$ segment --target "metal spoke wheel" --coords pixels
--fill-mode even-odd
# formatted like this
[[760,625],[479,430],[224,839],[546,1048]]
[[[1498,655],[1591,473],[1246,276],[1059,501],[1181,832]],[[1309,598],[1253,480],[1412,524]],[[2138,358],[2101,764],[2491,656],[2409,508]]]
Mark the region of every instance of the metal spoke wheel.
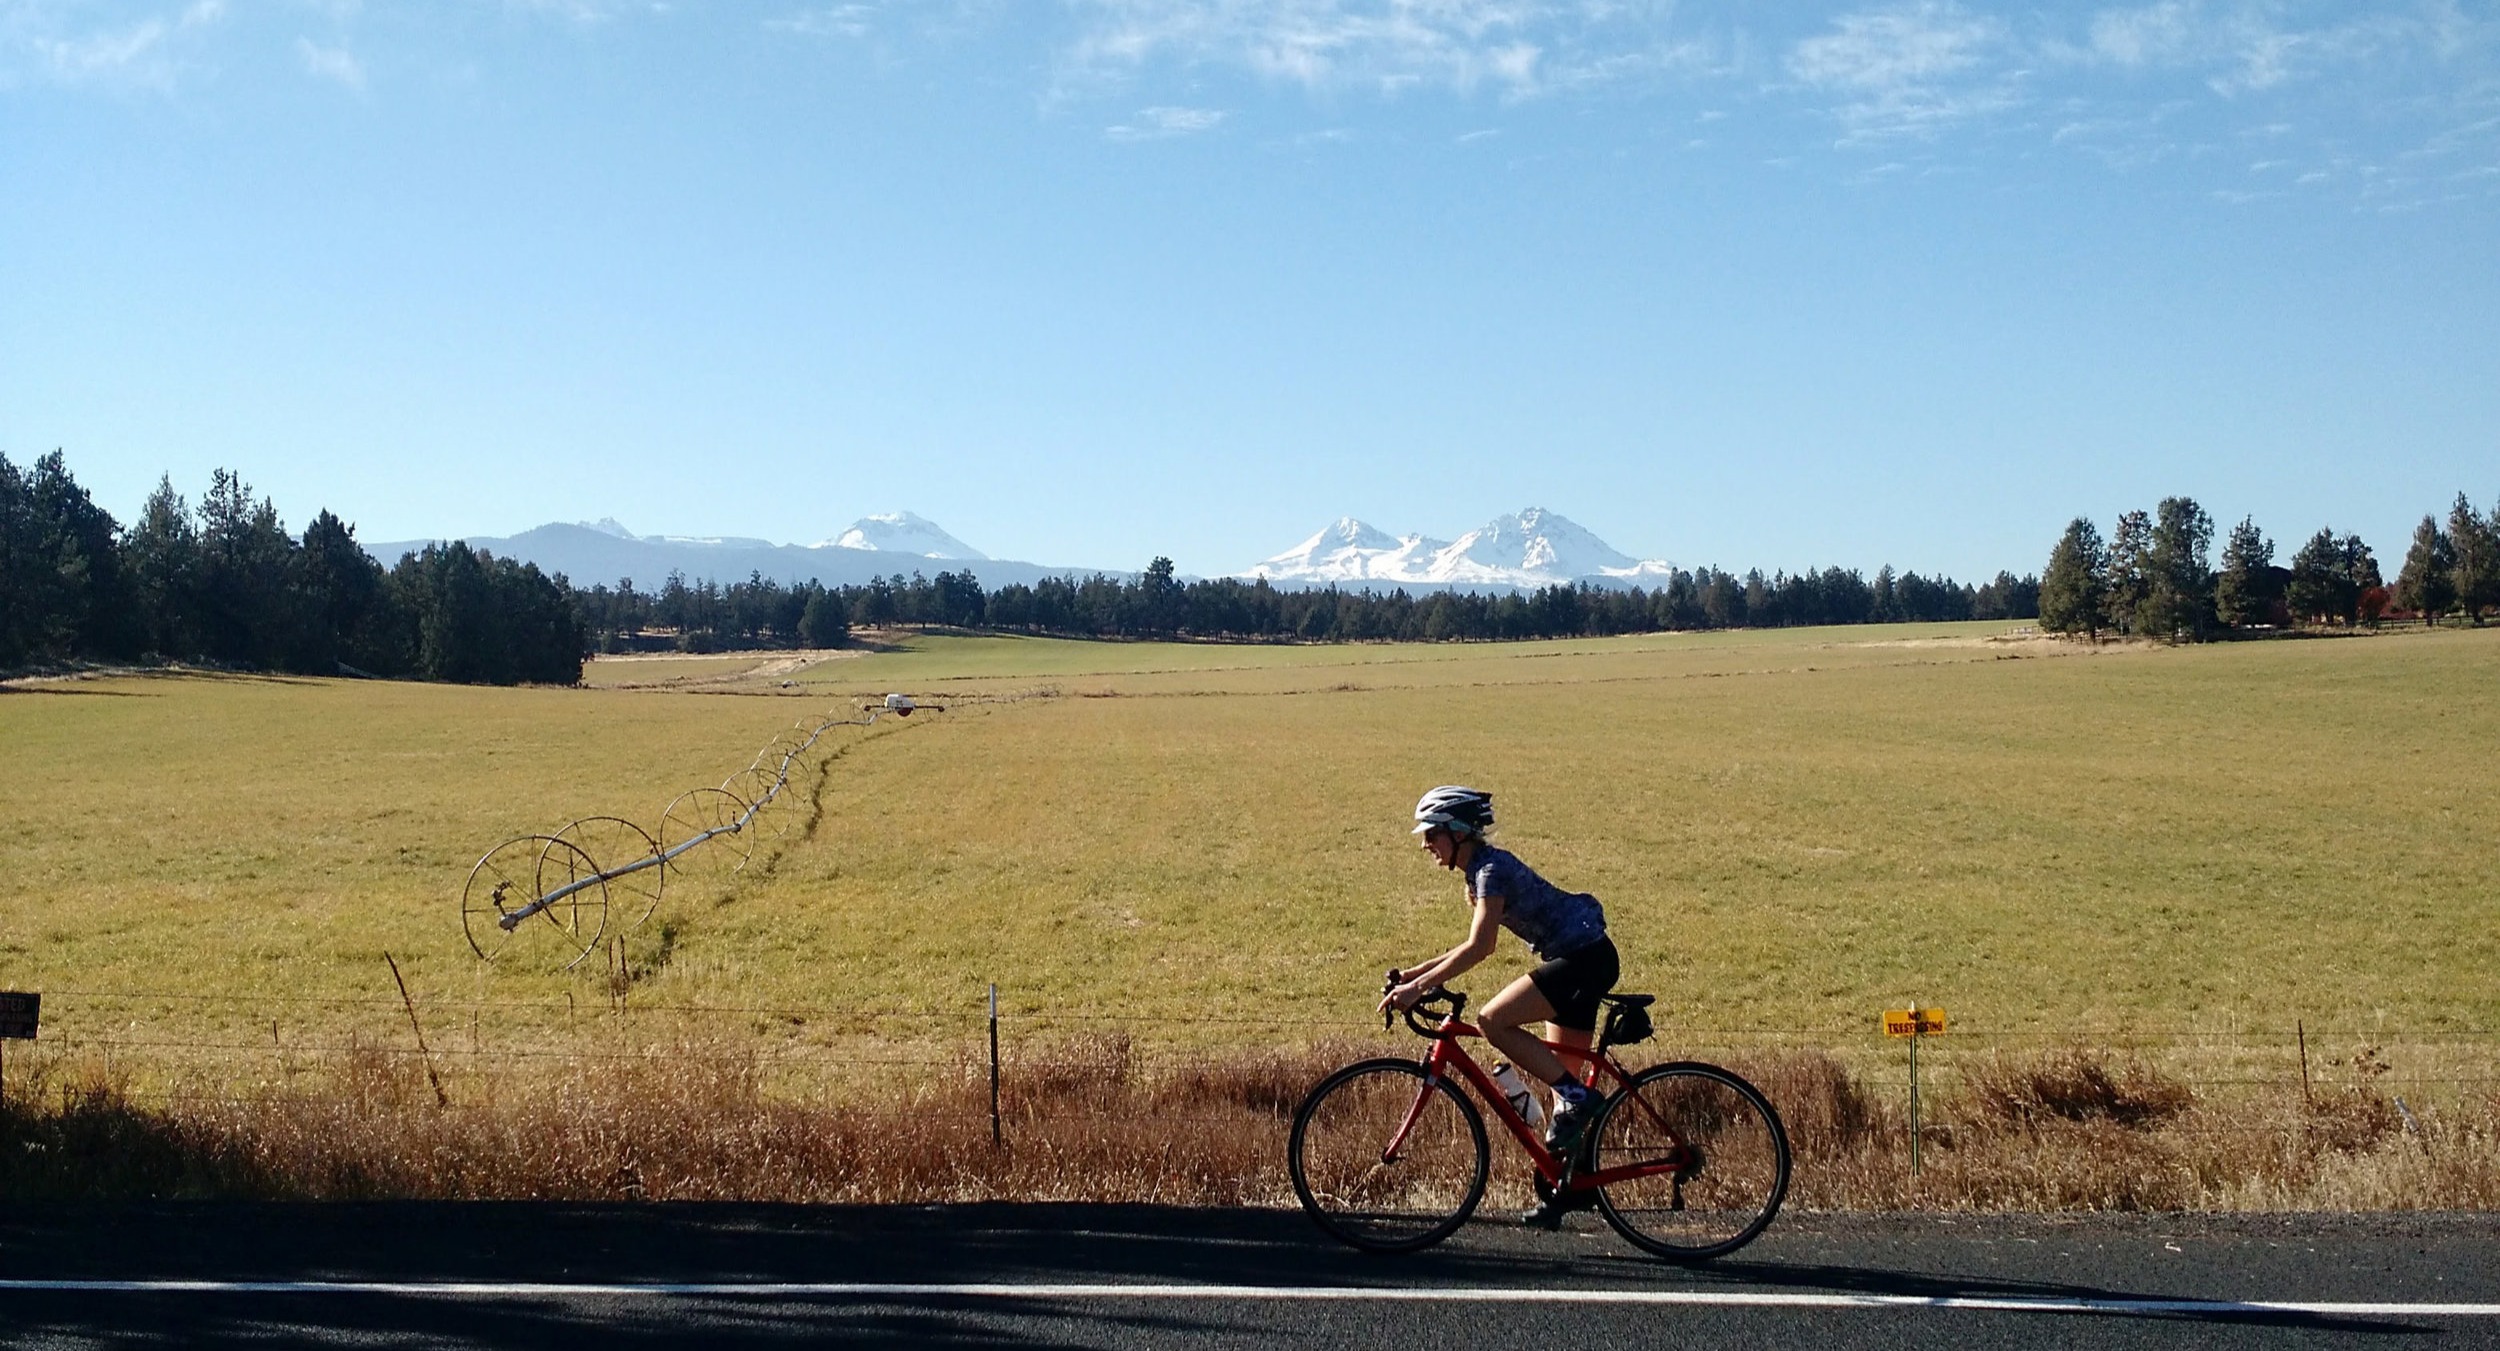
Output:
[[755,810],[746,830],[760,839],[776,838],[785,831],[789,816],[785,786],[778,777],[777,770],[768,768],[750,768],[733,775],[721,784],[721,790],[750,804]]
[[502,927],[498,921],[533,902],[540,893],[536,890],[537,861],[550,837],[531,835],[504,841],[479,858],[465,882],[460,900],[463,930],[475,954],[482,959],[492,960],[510,941],[511,931]]
[[1746,1245],[1770,1224],[1784,1197],[1791,1173],[1791,1149],[1777,1113],[1757,1089],[1729,1071],[1704,1064],[1680,1061],[1646,1070],[1606,1102],[1590,1125],[1585,1166],[1595,1173],[1636,1166],[1642,1173],[1601,1186],[1597,1203],[1606,1220],[1625,1238],[1650,1253],[1676,1261],[1697,1262],[1724,1255]]
[[779,774],[787,768],[794,770],[799,761],[803,759],[810,740],[810,731],[800,728],[791,728],[778,733],[758,755],[754,767]]
[[1329,1234],[1355,1247],[1375,1251],[1407,1251],[1429,1246],[1456,1232],[1480,1203],[1486,1187],[1490,1148],[1478,1108],[1445,1079],[1431,1080],[1417,1062],[1382,1058],[1347,1066],[1320,1083],[1302,1103],[1291,1127],[1288,1156],[1291,1179],[1304,1210]]
[[[717,788],[697,788],[678,796],[663,813],[658,840],[664,854],[672,855],[668,868],[682,877],[720,877],[744,867],[750,842],[744,831],[734,829],[749,810],[743,799]],[[709,838],[682,853],[675,852],[682,846],[708,834]]]
[[571,953],[562,965],[568,970],[596,950],[605,931],[610,899],[609,883],[596,861],[579,846],[561,838],[550,837],[542,850],[537,870],[539,894],[543,897],[561,890],[566,893],[521,925],[519,930],[540,934],[551,926]]
[[[480,958],[493,959],[519,935],[540,939],[557,935],[568,968],[595,949],[605,926],[608,899],[607,886],[589,855],[570,842],[551,836],[522,836],[502,843],[477,861],[462,891],[462,921],[471,946]],[[537,905],[549,892],[570,887],[568,893],[545,906]],[[514,921],[525,909],[533,912]]]
[[667,868],[654,864],[627,872],[618,871],[640,861],[657,859],[661,851],[655,838],[633,822],[618,817],[604,816],[577,819],[554,837],[581,848],[607,876],[607,886],[622,929],[640,928],[655,913],[662,899]]

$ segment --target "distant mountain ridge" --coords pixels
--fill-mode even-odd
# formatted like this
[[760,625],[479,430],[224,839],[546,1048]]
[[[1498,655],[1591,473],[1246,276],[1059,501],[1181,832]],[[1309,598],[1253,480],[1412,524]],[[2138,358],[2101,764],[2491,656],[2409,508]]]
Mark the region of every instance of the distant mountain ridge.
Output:
[[1515,514],[1501,516],[1447,543],[1418,534],[1395,536],[1354,518],[1344,517],[1292,548],[1233,575],[1283,585],[1358,585],[1485,589],[1524,589],[1581,582],[1622,587],[1662,580],[1674,569],[1666,560],[1640,560],[1620,552],[1583,527],[1550,510],[1534,506]]
[[[789,545],[740,536],[637,535],[612,517],[593,522],[551,523],[508,537],[464,537],[471,547],[530,563],[585,587],[631,579],[639,590],[656,590],[670,574],[727,584],[759,575],[783,584],[859,585],[901,573],[969,572],[987,589],[1051,577],[1135,577],[1134,570],[1049,565],[992,558],[924,518],[906,511],[866,516],[819,544]],[[1415,534],[1396,536],[1346,516],[1293,547],[1232,576],[1289,588],[1335,585],[1345,588],[1506,591],[1585,582],[1605,586],[1656,585],[1673,570],[1665,560],[1636,560],[1556,512],[1535,507],[1498,517],[1448,542]],[[366,549],[387,566],[436,540],[372,543]]]
[[865,516],[835,538],[821,542],[818,547],[834,547],[914,554],[925,557],[958,560],[985,561],[989,556],[965,544],[926,519],[907,511]]
[[[972,572],[986,589],[1017,582],[1030,585],[1045,577],[1134,576],[1133,570],[1047,565],[992,558],[910,511],[864,516],[836,535],[816,545],[783,545],[752,537],[639,536],[612,518],[569,524],[552,522],[509,537],[463,536],[470,547],[530,563],[583,587],[629,579],[641,590],[657,590],[671,573],[728,585],[758,575],[789,586],[813,580],[829,587],[866,584],[881,577],[943,571]],[[438,540],[369,543],[365,549],[387,567]]]

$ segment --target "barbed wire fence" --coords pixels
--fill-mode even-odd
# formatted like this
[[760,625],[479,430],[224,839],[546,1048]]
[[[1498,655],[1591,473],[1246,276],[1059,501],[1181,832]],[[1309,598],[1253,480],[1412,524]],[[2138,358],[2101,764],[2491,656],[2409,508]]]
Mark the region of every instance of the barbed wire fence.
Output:
[[[679,1003],[575,998],[485,999],[447,997],[224,995],[141,989],[46,991],[48,1030],[41,1045],[52,1058],[86,1057],[218,1072],[205,1077],[240,1084],[265,1082],[268,1068],[340,1054],[441,1059],[450,1064],[733,1061],[767,1067],[783,1082],[845,1083],[861,1068],[984,1066],[991,1028],[1002,1050],[996,1063],[1011,1097],[1017,1065],[1113,1045],[1113,1072],[1153,1077],[1244,1057],[1308,1051],[1421,1052],[1421,1042],[1350,1009],[1335,1032],[1307,1019],[1192,1013],[1183,1027],[1163,1018],[1021,1006],[1010,997],[991,1012],[978,992],[955,1004]],[[1930,1091],[1949,1089],[1979,1067],[2003,1058],[2084,1050],[2159,1066],[2169,1079],[2203,1096],[2246,1090],[2298,1098],[2356,1086],[2457,1096],[2500,1091],[2500,1028],[2451,1027],[2423,1030],[2300,1021],[2227,1027],[2131,1024],[2053,1029],[1956,1025],[1951,1035],[1925,1038],[1921,1073]],[[1908,1084],[1902,1045],[1867,1026],[1726,1027],[1680,1023],[1661,1015],[1653,1039],[1617,1053],[1630,1066],[1694,1056],[1743,1063],[1804,1052],[1825,1055],[1859,1074],[1876,1094],[1907,1100]],[[185,1035],[199,1020],[183,1010],[214,1006],[222,1012],[209,1036]],[[413,1036],[405,1014],[422,1020]],[[240,1030],[266,1026],[266,1038]]]
[[[1059,1199],[1290,1205],[1282,1180],[1284,1139],[1302,1095],[1338,1064],[1424,1049],[1405,1030],[1384,1031],[1362,1002],[1266,1017],[1224,1008],[1178,1020],[1063,1008],[1008,996],[991,1012],[982,986],[930,1003],[466,998],[397,990],[379,971],[373,996],[210,995],[138,988],[48,990],[45,1036],[15,1058],[0,1123],[0,1194],[46,1165],[29,1147],[58,1150],[54,1192],[82,1196],[99,1167],[67,1167],[80,1147],[118,1160],[138,1141],[186,1160],[177,1178],[224,1175],[235,1194],[887,1201]],[[1658,1016],[1655,1037],[1618,1053],[1628,1069],[1684,1058],[1724,1063],[1760,1083],[1786,1119],[1799,1156],[1799,1207],[2257,1209],[2500,1206],[2500,1029],[2446,1026],[2417,1032],[2371,1024],[1991,1026],[1967,1016],[1924,1045],[1926,1176],[1917,1169],[1904,1049],[1870,1018],[1856,1025],[1716,1026],[1699,1011]]]

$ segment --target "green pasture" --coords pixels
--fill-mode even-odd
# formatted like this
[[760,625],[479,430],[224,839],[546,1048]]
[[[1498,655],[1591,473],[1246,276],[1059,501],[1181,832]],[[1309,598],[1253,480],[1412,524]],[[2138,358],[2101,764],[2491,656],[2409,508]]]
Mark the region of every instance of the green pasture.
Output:
[[[1657,990],[1687,1027],[1859,1040],[1882,1007],[1941,1002],[1960,1026],[2045,1032],[2362,1026],[2423,1036],[2500,1027],[2499,630],[2098,651],[1970,625],[1648,637],[1511,645],[1210,646],[931,636],[765,678],[731,660],[697,689],[506,690],[178,675],[22,683],[0,692],[0,988],[48,990],[47,1034],[222,1035],[397,1016],[385,948],[432,1009],[470,1009],[490,1034],[560,1036],[564,1010],[608,1007],[602,971],[557,972],[524,944],[483,965],[460,936],[455,899],[471,862],[498,839],[608,812],[652,823],[675,792],[723,780],[793,721],[897,688],[958,706],[828,743],[849,747],[810,788],[814,825],[725,889],[682,892],[629,941],[633,1004],[731,1009],[740,1035],[832,1037],[881,1024],[828,1010],[971,1010],[991,980],[1018,1015],[1120,1020],[1153,1040],[1295,1042],[1360,1031],[1382,967],[1418,961],[1461,936],[1460,890],[1408,840],[1404,817],[1422,787],[1465,780],[1496,792],[1504,842],[1559,882],[1603,897],[1634,987]],[[1482,989],[1526,965],[1507,945]]]

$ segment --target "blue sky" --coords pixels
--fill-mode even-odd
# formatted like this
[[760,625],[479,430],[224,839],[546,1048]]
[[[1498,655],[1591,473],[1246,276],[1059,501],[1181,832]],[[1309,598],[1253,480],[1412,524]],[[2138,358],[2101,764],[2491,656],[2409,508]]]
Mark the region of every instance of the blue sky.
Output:
[[2118,6],[1675,4],[1617,0],[937,0],[847,4],[277,0],[130,3],[0,0],[0,452],[21,463],[52,448],[125,521],[162,473],[195,498],[214,466],[236,467],[296,525],[326,505],[376,541],[613,516],[639,531],[820,540],[867,512],[910,508],[997,557],[1126,568],[1161,552],[1197,574],[1239,569],[1343,515],[1447,538],[1505,510],[1549,506],[1635,555],[1735,567],[1896,566],[1972,578],[2039,567],[2063,522],[2190,494],[2226,524],[2252,513],[2286,553],[2321,524],[2362,532],[2391,564],[2423,511],[2500,500],[2500,6],[2185,0]]

